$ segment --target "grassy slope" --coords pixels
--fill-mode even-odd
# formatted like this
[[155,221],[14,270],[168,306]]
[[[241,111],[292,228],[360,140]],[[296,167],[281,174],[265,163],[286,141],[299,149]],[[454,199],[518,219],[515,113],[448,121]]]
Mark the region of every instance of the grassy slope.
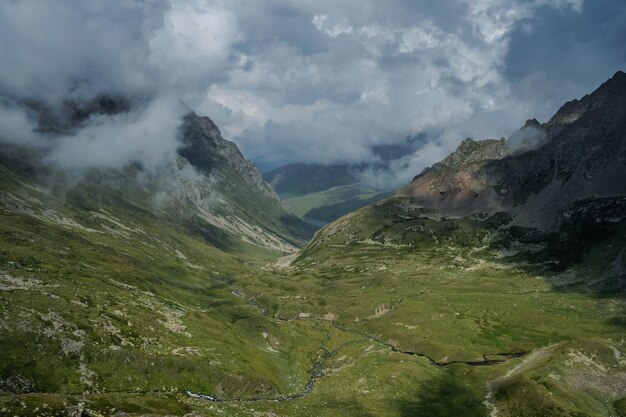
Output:
[[[623,294],[592,293],[576,282],[581,275],[601,276],[624,244],[618,239],[589,253],[584,264],[556,273],[539,265],[513,261],[514,243],[497,251],[489,248],[491,233],[499,221],[439,221],[407,217],[394,206],[377,206],[387,221],[383,224],[365,208],[329,227],[338,229],[326,242],[311,245],[290,269],[266,266],[277,255],[241,244],[231,254],[218,250],[176,223],[118,199],[104,188],[60,199],[20,184],[12,174],[3,169],[0,220],[0,343],[0,389],[24,394],[0,396],[0,415],[65,415],[82,408],[85,415],[108,415],[119,409],[129,414],[182,415],[195,410],[202,415],[290,416],[485,416],[496,406],[499,416],[559,415],[614,415],[625,412],[625,304]],[[302,391],[313,363],[321,361],[323,367],[311,395],[285,402],[262,401],[213,403],[184,396],[186,388],[226,399],[279,396]],[[480,360],[483,354],[526,350],[531,354],[489,367],[473,367],[461,364],[438,369],[425,359],[391,351],[388,345],[421,353],[439,361]],[[340,329],[321,318],[335,318]]]
[[228,202],[230,206],[237,209],[242,219],[250,224],[259,226],[271,233],[281,236],[289,243],[297,247],[302,247],[312,235],[315,229],[303,220],[285,211],[283,207],[279,201],[259,197],[258,193],[239,178],[238,173],[227,166],[222,166],[221,171],[221,177],[217,186],[222,195],[233,196]]
[[310,218],[329,222],[343,215],[379,200],[389,195],[388,193],[366,187],[360,184],[349,185],[333,187],[326,190],[301,196],[283,198],[283,204],[285,208],[297,215],[304,218]]
[[[94,186],[84,187],[60,199],[19,182],[9,170],[1,169],[0,176],[2,186],[0,220],[0,282],[2,295],[0,306],[2,348],[0,352],[0,390],[15,392],[57,392],[70,394],[94,391],[107,392],[167,392],[186,389],[244,396],[298,391],[306,382],[308,348],[295,343],[310,331],[305,326],[288,328],[263,316],[250,300],[233,295],[233,277],[258,267],[277,255],[239,242],[236,256],[219,251],[166,217],[157,217],[131,203],[118,200],[114,193]],[[281,346],[271,347],[272,340]]]

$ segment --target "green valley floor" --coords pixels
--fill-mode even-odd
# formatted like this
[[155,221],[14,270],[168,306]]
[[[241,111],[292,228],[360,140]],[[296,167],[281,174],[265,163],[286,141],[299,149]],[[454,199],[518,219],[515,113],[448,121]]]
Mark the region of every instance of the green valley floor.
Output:
[[[624,259],[622,242],[614,240],[588,251],[583,262],[558,270],[519,254],[533,253],[537,245],[511,242],[499,246],[485,221],[424,220],[411,226],[422,233],[406,243],[357,238],[370,235],[365,221],[347,242],[337,237],[311,246],[289,257],[241,243],[237,251],[224,252],[208,244],[205,239],[166,217],[153,215],[129,201],[119,201],[103,192],[57,198],[40,189],[19,184],[5,171],[0,214],[0,416],[159,416],[172,415],[276,417],[325,416],[626,416],[626,300],[622,291],[602,291],[603,283],[621,274]],[[602,284],[592,291],[588,283],[591,278]]]

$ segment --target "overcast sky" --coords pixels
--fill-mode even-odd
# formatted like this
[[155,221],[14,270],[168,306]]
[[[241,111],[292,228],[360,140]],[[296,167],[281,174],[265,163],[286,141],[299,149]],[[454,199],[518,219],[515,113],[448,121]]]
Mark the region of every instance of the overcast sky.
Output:
[[[172,152],[176,119],[189,107],[214,119],[227,139],[235,140],[247,157],[266,167],[297,161],[322,163],[371,160],[370,145],[396,142],[412,134],[427,133],[429,141],[401,167],[403,180],[443,157],[467,136],[477,139],[506,137],[533,116],[544,122],[565,101],[585,95],[626,65],[626,8],[623,0],[264,0],[96,0],[3,0],[0,4],[0,92],[12,98],[39,98],[53,104],[69,97],[87,98],[103,91],[150,98],[150,105],[132,114],[94,123],[74,137],[64,137],[54,159],[119,165],[135,158],[158,158],[158,152]],[[0,124],[6,141],[35,141],[30,132],[31,121],[5,100],[0,109]]]

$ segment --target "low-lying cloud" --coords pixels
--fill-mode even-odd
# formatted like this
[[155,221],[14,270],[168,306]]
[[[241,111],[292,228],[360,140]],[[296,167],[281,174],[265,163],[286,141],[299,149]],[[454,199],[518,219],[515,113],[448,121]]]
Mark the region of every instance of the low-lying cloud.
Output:
[[547,133],[543,130],[541,128],[530,125],[531,126],[525,126],[510,136],[507,143],[513,153],[519,153],[539,148],[546,143],[547,137]]
[[175,158],[178,145],[176,139],[181,119],[187,110],[176,98],[166,97],[158,97],[153,99],[144,107],[135,110],[114,115],[99,115],[90,117],[86,125],[74,134],[63,135],[53,139],[54,144],[47,159],[55,165],[70,169],[97,168],[121,168],[132,162],[139,161],[148,168],[155,167],[171,161]]
[[4,103],[0,102],[0,143],[3,142],[15,144],[20,144],[29,146],[46,145],[35,131],[37,127],[36,122],[28,116],[24,109],[14,103]]

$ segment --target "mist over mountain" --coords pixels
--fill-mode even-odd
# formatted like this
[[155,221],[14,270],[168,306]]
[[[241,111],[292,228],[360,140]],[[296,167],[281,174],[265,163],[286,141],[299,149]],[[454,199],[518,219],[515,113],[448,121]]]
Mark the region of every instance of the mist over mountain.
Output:
[[[67,193],[80,193],[80,188],[92,184],[109,188],[130,199],[147,209],[177,217],[195,232],[203,234],[209,242],[221,247],[233,246],[229,239],[240,239],[246,243],[284,251],[293,250],[309,238],[313,229],[304,222],[284,211],[278,197],[253,164],[245,159],[235,144],[223,139],[220,131],[210,118],[197,116],[193,111],[182,116],[183,106],[173,110],[163,102],[136,103],[122,97],[102,95],[84,102],[66,100],[59,109],[53,109],[40,102],[22,102],[32,116],[32,141],[21,142],[5,130],[3,136],[7,142],[1,156],[7,169],[14,170],[16,165],[33,173],[30,180],[43,187]],[[138,195],[133,195],[133,189],[141,190]]]
[[265,172],[264,177],[272,186],[282,199],[285,207],[314,225],[323,225],[357,209],[375,202],[392,194],[393,190],[406,183],[406,179],[397,174],[397,168],[402,165],[406,169],[413,153],[427,142],[429,135],[422,134],[408,137],[398,143],[373,146],[371,150],[374,156],[373,161],[354,164],[308,164],[302,163],[290,164]]
[[[503,233],[512,233],[514,238],[546,244],[549,250],[555,238],[561,246],[556,255],[558,264],[574,255],[579,262],[584,252],[600,240],[617,236],[619,243],[624,236],[621,227],[625,217],[617,213],[622,212],[626,190],[626,153],[626,73],[619,71],[589,95],[565,103],[545,124],[531,119],[508,139],[464,140],[456,150],[441,161],[424,170],[391,198],[351,214],[322,230],[310,246],[314,248],[324,242],[356,239],[368,229],[352,232],[366,222],[385,226],[366,238],[389,243],[402,243],[412,233],[399,233],[403,226],[405,231],[417,232],[412,223],[422,219],[475,218],[488,220],[506,213],[506,218],[499,220]],[[380,211],[391,207],[402,212],[390,225]],[[619,272],[612,284],[623,290],[624,276]],[[621,263],[621,251],[616,262]],[[422,225],[418,231],[425,232]]]

